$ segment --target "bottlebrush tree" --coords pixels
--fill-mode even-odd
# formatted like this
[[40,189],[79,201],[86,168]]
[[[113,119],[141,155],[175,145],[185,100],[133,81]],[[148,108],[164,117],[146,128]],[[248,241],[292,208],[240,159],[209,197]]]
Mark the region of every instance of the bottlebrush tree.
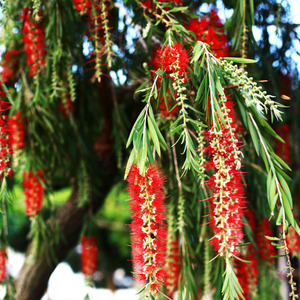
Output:
[[[298,193],[296,181],[297,175],[299,141],[297,127],[298,103],[291,101],[292,110],[285,109],[298,85],[292,83],[292,76],[298,76],[289,59],[297,26],[286,22],[289,9],[287,2],[242,0],[233,1],[103,0],[45,0],[3,1],[1,25],[2,40],[0,119],[1,235],[1,283],[6,285],[6,299],[40,299],[45,292],[49,277],[56,266],[76,245],[81,244],[82,269],[89,285],[93,285],[93,274],[102,266],[96,261],[106,237],[98,230],[97,212],[110,192],[120,183],[127,192],[132,221],[126,232],[131,238],[133,277],[143,286],[139,294],[142,299],[273,299],[280,298],[280,277],[286,277],[291,299],[298,298],[292,258],[299,258]],[[24,210],[30,221],[29,241],[26,253],[26,261],[17,278],[12,278],[7,270],[7,247],[13,244],[10,234],[15,198],[13,190],[21,182],[24,193]],[[65,186],[72,186],[71,196],[60,207],[55,204],[55,192]],[[269,42],[270,26],[276,27],[276,34],[283,43],[279,50]],[[284,260],[286,271],[277,271],[279,259]],[[255,40],[253,30],[260,31],[261,37]]]

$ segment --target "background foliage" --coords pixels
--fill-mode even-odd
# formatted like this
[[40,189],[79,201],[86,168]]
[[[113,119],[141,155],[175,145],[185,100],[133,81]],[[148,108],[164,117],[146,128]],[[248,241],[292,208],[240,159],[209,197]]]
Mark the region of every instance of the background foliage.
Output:
[[[2,1],[1,40],[3,47],[1,79],[2,85],[1,100],[13,106],[8,110],[3,110],[2,115],[12,116],[20,111],[25,129],[25,146],[14,151],[12,162],[13,176],[2,176],[2,207],[1,248],[9,246],[19,251],[27,252],[28,259],[49,263],[49,275],[59,260],[66,259],[77,272],[81,269],[79,256],[73,250],[83,234],[97,236],[99,252],[98,261],[105,279],[101,282],[93,281],[97,285],[110,285],[110,275],[119,265],[131,273],[129,227],[130,215],[124,175],[128,173],[130,163],[137,163],[143,173],[149,162],[158,161],[167,179],[166,190],[168,209],[168,223],[172,236],[179,239],[181,263],[178,285],[179,299],[194,299],[212,291],[214,299],[238,299],[240,293],[234,274],[243,269],[231,261],[225,265],[222,259],[212,260],[216,254],[208,241],[213,235],[208,224],[209,205],[205,201],[211,194],[204,183],[212,173],[203,173],[197,143],[203,143],[196,134],[207,131],[215,118],[221,127],[223,112],[208,110],[207,98],[214,96],[215,105],[224,88],[236,84],[230,90],[237,116],[245,130],[238,135],[243,144],[244,157],[242,161],[248,208],[254,212],[255,227],[251,227],[249,215],[244,216],[245,243],[252,242],[257,254],[268,240],[260,244],[256,236],[268,227],[272,242],[281,244],[277,247],[286,250],[285,233],[292,232],[299,214],[299,139],[298,70],[293,58],[299,55],[297,46],[299,41],[298,24],[290,23],[291,13],[288,1],[261,0],[217,1],[183,1],[178,5],[176,1],[149,1],[152,8],[145,9],[145,2],[132,0],[90,2],[91,12],[80,13],[77,5],[85,5],[86,1],[56,0],[46,1]],[[153,60],[156,48],[168,44],[170,40],[181,42],[189,54],[189,68],[187,76],[188,99],[180,98],[178,115],[161,114],[161,98],[167,99],[173,82],[166,71],[158,71]],[[245,78],[237,69],[226,69],[224,63],[216,63],[207,45],[194,41],[195,37],[184,28],[191,18],[201,18],[216,6],[222,17],[230,51],[226,56],[256,59],[257,63],[248,65],[245,59],[238,66],[246,69],[249,75]],[[257,255],[258,266],[250,265],[259,271],[247,299],[273,299],[280,297],[277,259]],[[43,207],[36,217],[26,217],[23,195],[23,172],[43,170],[45,195]],[[25,289],[33,299],[40,299],[46,287],[47,274],[39,290],[31,286],[36,271],[32,265],[23,269],[16,281],[16,295],[8,288],[8,299],[26,299]],[[29,8],[31,24],[36,23],[44,37],[38,44],[24,40],[24,8]],[[263,96],[249,106],[245,97],[248,92],[249,102],[256,82],[271,95],[275,95],[277,103],[258,103],[269,99]],[[29,63],[26,44],[38,66],[34,76],[29,75],[34,65]],[[69,218],[74,226],[74,232],[63,227]],[[16,57],[4,58],[9,50],[19,51]],[[250,260],[248,250],[241,250],[241,259]],[[14,280],[7,275],[4,283],[13,288]],[[12,66],[13,72],[6,81],[4,71]],[[171,92],[171,105],[177,103],[177,95]],[[270,111],[264,115],[258,110],[266,105]],[[298,252],[293,252],[292,261],[296,267]],[[299,280],[298,272],[290,272],[295,281]],[[278,133],[286,142],[285,146],[278,142]],[[282,221],[286,229],[282,236],[280,232]],[[270,219],[269,225],[262,225],[264,219]],[[33,37],[38,35],[31,28]],[[287,127],[282,127],[281,118]],[[177,138],[182,138],[174,147]],[[279,114],[277,107],[285,113]],[[243,88],[249,84],[249,91]],[[300,239],[295,235],[293,241]],[[182,118],[176,121],[179,114]]]

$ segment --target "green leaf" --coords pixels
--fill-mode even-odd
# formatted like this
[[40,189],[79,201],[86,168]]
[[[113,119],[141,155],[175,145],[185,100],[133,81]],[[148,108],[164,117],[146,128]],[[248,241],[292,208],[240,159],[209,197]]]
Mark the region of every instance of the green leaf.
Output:
[[134,99],[136,98],[138,94],[146,91],[151,89],[151,87],[149,87],[145,88],[145,87],[148,83],[150,81],[146,81],[142,83],[136,90],[133,97],[134,97]]
[[282,188],[286,197],[289,202],[289,203],[292,208],[293,204],[292,197],[290,189],[283,177],[279,174],[278,173],[278,178],[280,182]]
[[285,213],[288,220],[298,234],[299,236],[300,234],[300,229],[294,218],[291,207],[290,208],[289,201],[285,198],[287,197],[283,197],[283,204]]
[[207,85],[207,75],[205,75],[201,82],[201,83],[197,92],[197,94],[195,100],[196,101],[198,101],[201,97]]
[[199,42],[197,42],[194,47],[193,52],[193,57],[191,61],[192,62],[198,61],[203,51],[203,48],[201,43]]
[[154,128],[160,142],[162,147],[165,149],[169,148],[168,147],[166,142],[157,125],[155,119],[153,111],[151,105],[149,108],[149,116],[152,124]]
[[248,127],[251,137],[253,143],[257,154],[258,156],[260,155],[259,146],[258,138],[257,134],[249,117],[247,115],[247,123]]
[[286,164],[286,162],[282,160],[282,158],[278,156],[278,155],[273,152],[271,154],[274,159],[282,166],[288,170],[291,171],[290,167]]
[[222,59],[229,61],[231,61],[235,63],[240,63],[244,64],[257,63],[257,61],[253,59],[249,59],[237,57],[223,57]]
[[277,237],[273,237],[265,235],[265,238],[269,240],[275,241],[279,241],[281,240]]
[[159,156],[161,156],[160,145],[156,132],[156,131],[153,124],[152,123],[151,119],[148,115],[147,121],[148,119],[148,124],[150,135],[151,138],[154,144],[155,149]]
[[139,130],[139,129],[141,126],[141,121],[143,118],[145,114],[146,106],[141,112],[135,122],[133,126],[129,136],[126,144],[126,148],[128,148],[132,141],[134,136]]
[[271,212],[272,213],[273,213],[277,202],[278,196],[278,195],[276,192],[276,184],[274,179],[272,175],[272,174],[271,170],[268,175],[267,184],[267,192],[268,200]]
[[285,143],[283,139],[277,134],[266,120],[262,118],[259,118],[259,121],[261,125],[265,128],[267,132],[273,136],[273,137],[282,142]]
[[170,10],[169,9],[169,13],[173,12],[184,11],[188,9],[188,6],[183,6],[185,7],[178,6],[180,7],[175,7]]
[[182,130],[182,129],[184,126],[184,124],[181,124],[176,127],[177,128],[172,129],[171,133],[174,135],[176,133],[181,130]]
[[292,180],[282,169],[275,165],[275,169],[278,175],[279,173],[286,181],[291,182]]
[[233,268],[231,261],[227,258],[226,259],[226,267],[225,271],[223,275],[225,277],[222,288],[223,300],[229,300],[238,299],[239,297],[244,300],[243,292],[242,288],[239,283]]
[[125,181],[127,177],[130,170],[132,164],[133,164],[135,156],[135,152],[133,149],[130,154],[129,158],[126,165],[124,177],[124,179]]
[[144,286],[136,295],[138,295],[142,293],[146,288],[148,286]]

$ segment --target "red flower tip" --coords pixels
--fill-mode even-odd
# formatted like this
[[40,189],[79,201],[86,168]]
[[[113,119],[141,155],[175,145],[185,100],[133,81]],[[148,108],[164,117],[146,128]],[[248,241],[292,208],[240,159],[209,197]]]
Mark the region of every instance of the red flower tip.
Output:
[[6,276],[7,272],[6,264],[7,266],[7,257],[6,250],[7,249],[4,248],[0,249],[0,282],[1,284],[3,280]]
[[3,115],[5,116],[0,117],[0,176],[12,176],[13,172],[11,169],[11,158],[13,151],[11,147],[9,132],[7,121],[7,116]]
[[44,188],[41,182],[44,181],[43,175],[42,171],[38,171],[36,175],[31,171],[26,172],[26,170],[23,174],[23,184],[24,190],[25,206],[25,210],[26,214],[30,216],[34,216],[38,214],[38,213],[42,207],[44,195]]
[[92,236],[85,236],[85,234],[82,238],[81,244],[82,250],[81,254],[82,266],[82,273],[83,273],[87,276],[91,276],[95,273],[97,266],[97,256],[98,254],[97,241],[96,237]]
[[9,136],[12,149],[15,150],[23,148],[25,145],[25,131],[21,113],[20,112],[16,112],[16,114],[8,117],[8,124]]
[[[21,18],[23,21],[23,30],[22,28],[24,48],[26,54],[27,60],[27,64],[30,69],[29,74],[30,76],[34,76],[38,73],[42,72],[44,64],[45,64],[44,59],[45,54],[44,33],[44,28],[42,24],[35,22],[32,18],[31,12],[29,8],[24,8]],[[42,10],[39,11],[39,16],[42,17]]]

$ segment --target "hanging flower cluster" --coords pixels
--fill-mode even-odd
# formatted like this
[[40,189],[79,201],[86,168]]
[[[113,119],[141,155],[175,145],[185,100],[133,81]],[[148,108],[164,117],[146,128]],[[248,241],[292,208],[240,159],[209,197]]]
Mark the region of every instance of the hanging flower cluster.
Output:
[[88,0],[74,0],[74,5],[76,9],[80,14],[85,15],[83,14],[88,14],[90,12],[91,6],[91,2]]
[[23,148],[25,145],[25,133],[24,124],[22,119],[22,115],[19,111],[14,115],[9,117],[8,120],[8,127],[10,142],[11,146],[14,151]]
[[[183,77],[184,77],[187,71],[188,67],[189,59],[188,52],[187,50],[183,48],[182,44],[179,42],[173,42],[175,43],[171,46],[167,45],[163,49],[159,51],[158,55],[158,61],[160,66],[165,70],[171,74],[167,75],[172,79],[174,80],[178,79],[178,76]],[[183,81],[181,82],[186,82],[187,78],[183,78],[179,80]]]
[[1,249],[0,250],[0,282],[1,284],[3,280],[6,276],[7,270],[6,271],[7,257],[6,250],[7,249],[3,248]]
[[[42,71],[44,67],[45,63],[45,49],[44,36],[45,34],[43,25],[34,21],[31,12],[29,8],[23,10],[22,18],[23,22],[23,30],[22,28],[24,48],[26,54],[27,60],[26,59],[27,64],[30,69],[29,75],[33,77]],[[39,15],[42,19],[42,14],[40,9]]]
[[212,157],[207,164],[207,168],[214,168],[215,174],[208,180],[207,184],[213,193],[210,198],[211,202],[210,207],[210,225],[214,233],[214,237],[210,240],[214,249],[222,256],[227,255],[231,256],[232,254],[237,255],[238,253],[236,245],[241,242],[244,234],[242,230],[243,224],[242,218],[244,211],[244,187],[242,181],[242,174],[240,170],[241,165],[240,160],[239,142],[236,136],[236,126],[232,110],[229,108],[233,105],[227,100],[227,108],[223,102],[221,105],[223,110],[224,118],[227,124],[226,128],[223,124],[218,132],[214,126],[211,130],[203,133],[209,144],[204,150]]
[[138,167],[133,164],[127,178],[128,184],[128,189],[130,197],[130,209],[132,213],[132,223],[131,227],[132,231],[132,253],[135,270],[135,278],[141,282],[149,281],[150,290],[155,292],[159,289],[160,283],[164,280],[165,274],[165,268],[166,240],[167,230],[164,222],[165,218],[164,191],[163,185],[165,180],[161,172],[156,165],[150,165],[146,170],[145,176],[142,176]]
[[219,17],[216,10],[212,10],[209,14],[199,20],[197,19],[191,19],[189,23],[185,27],[189,30],[195,33],[197,40],[201,41],[210,45],[212,51],[217,58],[229,56],[229,44],[228,39],[224,31],[224,26]]
[[4,177],[13,175],[13,172],[11,168],[11,157],[13,152],[11,147],[9,134],[9,130],[7,122],[8,117],[4,114],[0,119],[0,177],[4,176]]
[[165,285],[167,292],[168,297],[173,298],[174,296],[174,292],[177,290],[180,271],[180,264],[179,243],[179,239],[175,239],[171,244],[171,247],[169,255],[168,255],[166,267],[167,272],[165,281]]
[[85,234],[82,238],[81,244],[82,250],[81,254],[82,266],[82,273],[86,275],[87,277],[91,277],[95,272],[97,267],[97,256],[98,254],[97,241],[96,237],[92,236],[85,236]]
[[1,65],[2,69],[0,76],[0,80],[1,82],[9,85],[15,83],[19,67],[19,60],[18,58],[20,51],[15,49],[11,49],[6,51],[3,56]]
[[273,236],[273,232],[270,226],[269,222],[267,218],[264,218],[262,222],[258,227],[256,230],[256,239],[260,257],[263,260],[270,266],[274,259],[272,256],[276,255],[276,248],[272,245],[272,241],[269,240],[264,237],[267,236]]
[[42,181],[44,181],[43,171],[38,170],[35,175],[32,171],[24,172],[23,175],[23,185],[24,189],[25,207],[25,211],[26,215],[32,217],[38,214],[38,213],[42,207],[44,195],[44,188],[42,184]]

